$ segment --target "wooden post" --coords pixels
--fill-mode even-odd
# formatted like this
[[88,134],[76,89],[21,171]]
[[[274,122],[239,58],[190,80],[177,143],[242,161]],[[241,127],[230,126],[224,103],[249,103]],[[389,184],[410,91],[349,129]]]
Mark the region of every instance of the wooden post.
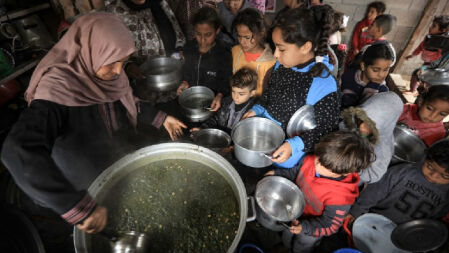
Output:
[[407,47],[403,51],[396,63],[393,72],[401,74],[404,70],[405,57],[413,52],[413,51],[421,42],[426,34],[428,33],[428,29],[429,25],[432,21],[438,11],[438,7],[441,0],[429,0],[426,6],[420,21],[416,27],[409,41]]

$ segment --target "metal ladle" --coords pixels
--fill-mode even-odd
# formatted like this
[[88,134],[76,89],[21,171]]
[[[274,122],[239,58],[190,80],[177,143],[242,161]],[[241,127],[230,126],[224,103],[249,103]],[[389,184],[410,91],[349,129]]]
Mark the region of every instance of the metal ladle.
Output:
[[150,243],[149,244],[148,236],[144,233],[139,233],[135,231],[130,231],[120,235],[116,232],[109,229],[105,229],[99,233],[108,239],[113,245],[113,253],[146,253],[149,251],[149,247]]

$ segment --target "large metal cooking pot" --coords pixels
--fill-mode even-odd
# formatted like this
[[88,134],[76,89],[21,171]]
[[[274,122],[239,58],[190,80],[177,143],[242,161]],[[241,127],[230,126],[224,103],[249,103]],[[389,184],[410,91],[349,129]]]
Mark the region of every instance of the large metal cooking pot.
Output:
[[200,122],[204,121],[212,115],[212,112],[208,108],[215,96],[212,90],[204,86],[193,86],[183,91],[179,96],[178,101],[185,116],[188,121],[193,122]]
[[182,80],[182,75],[183,65],[181,61],[174,59],[170,57],[158,57],[154,58],[150,58],[143,63],[140,67],[140,70],[145,74],[146,78],[138,81],[138,84],[135,88],[138,94],[143,94],[147,91],[168,91],[176,89],[180,84]]
[[394,154],[391,163],[394,164],[402,162],[409,162],[414,163],[419,161],[423,157],[426,147],[425,143],[414,133],[405,125],[399,123],[395,128],[393,133],[394,135]]
[[[230,253],[234,252],[241,238],[245,228],[246,222],[255,220],[254,200],[252,197],[248,198],[244,185],[239,175],[229,162],[216,153],[210,150],[196,145],[185,143],[165,143],[147,147],[139,150],[122,158],[107,169],[92,183],[88,190],[91,195],[100,203],[106,198],[117,182],[134,172],[143,166],[156,162],[176,159],[189,160],[201,163],[220,174],[232,188],[240,209],[240,219],[239,226],[231,245],[227,252]],[[87,234],[75,227],[74,230],[74,240],[75,248],[77,253],[92,253],[92,244],[91,237]],[[248,199],[251,199],[252,209],[252,216],[248,218]]]
[[285,133],[279,125],[273,121],[266,118],[256,117],[252,117],[243,120],[236,124],[233,129],[231,135],[234,145],[234,150],[236,158],[245,165],[256,168],[266,167],[272,164],[272,161],[270,155],[281,145],[285,138]]
[[53,46],[54,42],[51,36],[47,30],[45,25],[37,15],[33,15],[25,17],[16,20],[12,22],[14,26],[17,30],[24,42],[24,45],[32,46],[38,48],[49,48]]
[[305,206],[305,199],[303,194],[299,187],[289,180],[279,176],[269,176],[264,178],[257,183],[255,194],[257,213],[257,221],[263,226],[274,231],[281,231],[286,229],[284,222],[289,222],[298,218],[303,213]]

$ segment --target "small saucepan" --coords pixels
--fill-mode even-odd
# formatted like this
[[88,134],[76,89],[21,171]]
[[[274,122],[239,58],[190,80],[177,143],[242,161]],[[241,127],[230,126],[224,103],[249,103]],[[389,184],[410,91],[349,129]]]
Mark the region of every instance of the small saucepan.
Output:
[[277,176],[269,176],[264,178],[257,183],[255,194],[256,204],[256,220],[263,226],[274,231],[280,231],[290,228],[286,223],[295,220],[303,213],[305,206],[305,199],[303,194],[299,187],[289,180],[285,178]]
[[143,63],[139,68],[145,74],[146,78],[138,81],[137,87],[142,94],[145,91],[158,91],[160,92],[174,90],[181,84],[183,66],[182,62],[173,58],[169,57],[156,57],[154,58],[150,58]]
[[194,86],[183,91],[180,95],[178,99],[179,104],[187,120],[191,122],[200,122],[204,121],[210,117],[212,113],[208,108],[212,102],[215,96],[212,90],[204,86]]
[[219,129],[207,128],[209,129],[202,129],[193,133],[192,135],[193,139],[193,142],[200,146],[202,146],[210,149],[216,152],[217,152],[224,148],[228,147],[231,143],[231,137],[225,132]]
[[283,142],[285,138],[285,134],[282,128],[275,122],[266,118],[256,117],[252,117],[243,120],[236,124],[233,129],[231,135],[234,145],[234,152],[237,159],[242,163],[250,167],[257,168],[267,167],[272,164],[271,155]]

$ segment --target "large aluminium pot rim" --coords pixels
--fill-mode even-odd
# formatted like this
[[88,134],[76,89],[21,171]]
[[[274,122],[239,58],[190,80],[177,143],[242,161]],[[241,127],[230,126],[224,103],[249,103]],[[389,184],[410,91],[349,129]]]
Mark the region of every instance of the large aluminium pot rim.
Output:
[[[225,178],[232,188],[240,209],[240,216],[239,227],[232,243],[227,252],[228,253],[233,253],[237,246],[243,234],[247,221],[248,207],[248,199],[245,186],[239,174],[228,161],[214,151],[194,144],[186,143],[164,143],[149,146],[138,150],[120,159],[109,167],[98,176],[88,189],[89,194],[95,198],[100,194],[102,189],[107,186],[113,185],[115,181],[119,180],[120,176],[113,177],[125,169],[122,168],[128,168],[133,166],[140,167],[144,165],[147,158],[151,162],[170,159],[184,159],[191,160],[202,163],[209,166]],[[86,243],[86,234],[74,226],[74,240],[73,238],[76,253],[89,253]],[[211,166],[213,163],[214,167]]]

